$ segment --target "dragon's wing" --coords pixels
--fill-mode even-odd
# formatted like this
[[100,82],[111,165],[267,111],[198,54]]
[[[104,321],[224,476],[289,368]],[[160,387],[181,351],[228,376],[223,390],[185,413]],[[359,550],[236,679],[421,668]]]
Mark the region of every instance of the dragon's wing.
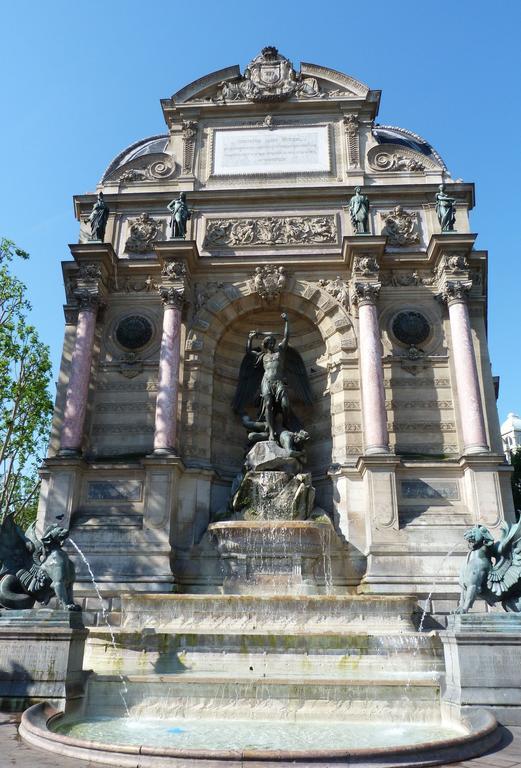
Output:
[[501,597],[521,582],[521,540],[517,540],[512,546],[508,547],[508,551],[503,551],[503,555],[492,567],[487,576],[487,586],[496,596]]
[[306,369],[300,353],[295,348],[288,346],[286,352],[286,375],[289,385],[296,396],[296,399],[308,405],[312,404],[313,400],[313,396],[310,385]]
[[502,535],[496,546],[497,551],[499,555],[503,555],[506,551],[512,547],[512,543],[521,536],[521,517],[520,520],[516,523],[509,525],[505,523],[501,526],[502,530]]
[[25,545],[26,541],[23,531],[17,526],[12,514],[5,516],[0,526],[0,573],[9,573],[14,574],[22,568],[29,569],[32,564],[32,557]]
[[246,406],[250,404],[255,404],[255,401],[258,396],[263,375],[263,371],[262,366],[257,365],[258,357],[257,352],[251,351],[246,353],[242,361],[239,372],[239,376],[236,390],[232,405],[235,412],[241,414]]

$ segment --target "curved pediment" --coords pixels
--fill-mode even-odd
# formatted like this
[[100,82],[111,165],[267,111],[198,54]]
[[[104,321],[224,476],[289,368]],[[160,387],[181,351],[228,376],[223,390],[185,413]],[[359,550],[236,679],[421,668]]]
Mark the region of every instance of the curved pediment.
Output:
[[272,46],[268,46],[249,63],[242,74],[238,65],[231,66],[214,72],[195,81],[181,89],[172,96],[171,101],[177,104],[200,101],[221,104],[235,102],[259,102],[280,101],[288,99],[359,98],[365,99],[369,92],[369,87],[347,75],[325,67],[309,63],[302,63],[299,71],[295,70],[292,63]]

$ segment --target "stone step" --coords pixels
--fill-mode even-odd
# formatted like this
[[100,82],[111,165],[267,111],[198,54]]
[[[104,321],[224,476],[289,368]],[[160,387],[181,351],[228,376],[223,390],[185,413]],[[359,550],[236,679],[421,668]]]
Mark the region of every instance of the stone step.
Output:
[[141,631],[151,627],[160,632],[251,632],[260,631],[264,633],[333,632],[356,631],[378,635],[415,630],[412,618],[415,601],[411,596],[331,595],[308,596],[204,595],[148,594],[122,595],[122,628],[128,631]]
[[145,631],[138,633],[115,632],[115,649],[109,631],[91,630],[85,654],[84,667],[99,673],[172,673],[181,671],[219,673],[224,669],[233,669],[235,674],[250,676],[253,668],[269,675],[277,674],[342,677],[355,675],[359,677],[406,677],[419,672],[438,673],[444,670],[441,645],[436,634],[403,633],[394,635],[334,634],[230,634],[158,633]]
[[426,677],[415,679],[376,680],[291,678],[269,678],[255,677],[249,680],[226,677],[197,676],[184,673],[176,675],[132,675],[124,678],[124,683],[116,676],[92,676],[89,680],[83,715],[112,716],[124,715],[122,692],[132,716],[141,716],[171,718],[180,717],[220,719],[234,718],[243,720],[252,718],[302,720],[332,718],[336,720],[374,717],[381,719],[422,722],[439,720],[441,713],[438,682]]

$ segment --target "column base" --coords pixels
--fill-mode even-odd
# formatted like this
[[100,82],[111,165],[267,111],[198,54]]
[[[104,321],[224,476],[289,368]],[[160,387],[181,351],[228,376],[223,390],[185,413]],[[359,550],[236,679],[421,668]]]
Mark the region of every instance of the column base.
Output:
[[491,449],[486,445],[472,445],[468,446],[465,446],[463,455],[489,454]]
[[163,447],[153,449],[152,456],[174,456],[178,457],[178,452],[173,448]]
[[57,457],[70,458],[78,458],[82,457],[82,453],[80,449],[70,448],[61,448],[57,453]]
[[382,445],[372,445],[374,446],[369,446],[364,450],[364,455],[370,456],[375,455],[390,455],[391,452],[388,446]]

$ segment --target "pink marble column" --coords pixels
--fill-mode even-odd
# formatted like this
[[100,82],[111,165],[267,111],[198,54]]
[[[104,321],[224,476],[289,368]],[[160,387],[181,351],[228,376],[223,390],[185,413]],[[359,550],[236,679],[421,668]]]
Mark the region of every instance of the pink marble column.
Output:
[[163,326],[159,366],[158,389],[155,416],[154,453],[165,454],[174,453],[176,449],[177,409],[179,386],[181,316],[183,297],[183,292],[174,288],[161,286],[160,291],[164,304]]
[[98,301],[97,295],[90,295],[86,294],[80,298],[80,308],[78,316],[74,349],[72,355],[69,381],[67,389],[60,443],[60,455],[75,455],[81,451],[90,378]]
[[472,454],[488,452],[489,448],[487,442],[481,394],[479,384],[476,360],[472,338],[465,286],[458,283],[448,284],[445,294],[448,304],[452,341],[453,359],[455,371],[465,453]]
[[379,284],[357,284],[356,288],[359,311],[359,344],[362,408],[364,435],[364,452],[368,455],[389,453],[389,441],[386,416],[380,334],[376,304],[376,300],[379,290]]

